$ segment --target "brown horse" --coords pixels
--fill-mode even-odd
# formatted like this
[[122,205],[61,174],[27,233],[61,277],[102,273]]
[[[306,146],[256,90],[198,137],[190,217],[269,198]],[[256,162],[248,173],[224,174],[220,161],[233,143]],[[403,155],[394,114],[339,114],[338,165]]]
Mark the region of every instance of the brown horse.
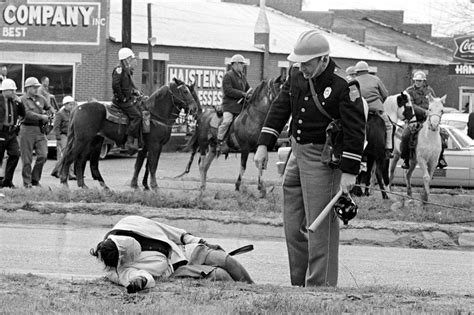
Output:
[[[98,166],[101,147],[105,136],[120,145],[126,141],[125,126],[106,120],[106,109],[103,104],[96,102],[88,102],[77,107],[72,116],[69,128],[67,145],[60,167],[60,180],[63,185],[67,186],[70,165],[74,162],[78,185],[83,188],[87,188],[84,182],[84,171],[87,160],[89,160],[91,172],[93,179],[98,181],[103,188],[108,189],[100,173]],[[189,86],[178,80],[175,80],[168,85],[162,87],[152,94],[145,104],[146,109],[151,113],[150,133],[144,135],[144,148],[137,157],[134,177],[138,176],[138,172],[142,165],[144,157],[148,154],[148,168],[151,175],[151,186],[156,188],[156,170],[162,146],[170,139],[171,127],[181,109],[195,110],[197,105]]]
[[[235,118],[233,123],[229,129],[228,144],[231,149],[239,150],[241,154],[241,166],[238,178],[235,184],[236,190],[240,190],[242,179],[245,172],[248,158],[250,152],[255,152],[259,135],[271,103],[278,93],[283,82],[280,77],[274,79],[262,81],[257,87],[239,115]],[[213,110],[203,112],[198,118],[196,130],[186,147],[192,150],[191,156],[184,172],[179,177],[189,173],[194,157],[199,148],[200,153],[199,162],[199,166],[201,181],[201,190],[205,190],[208,170],[212,162],[216,155],[216,148],[217,144],[216,135],[216,128],[212,126],[212,122],[218,114]],[[266,192],[261,178],[261,174],[258,175],[258,188],[262,197],[264,197]]]

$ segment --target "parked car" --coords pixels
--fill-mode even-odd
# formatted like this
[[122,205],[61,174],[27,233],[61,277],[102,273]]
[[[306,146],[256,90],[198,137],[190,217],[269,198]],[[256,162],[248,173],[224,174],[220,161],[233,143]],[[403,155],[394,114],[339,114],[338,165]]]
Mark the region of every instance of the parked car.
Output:
[[442,116],[441,120],[441,124],[446,125],[452,126],[460,130],[461,130],[467,134],[467,125],[469,114],[467,113],[454,112],[452,113],[444,113]]
[[[431,186],[453,187],[474,187],[474,141],[467,136],[465,132],[453,126],[445,125],[440,126],[449,134],[448,142],[448,146],[444,153],[448,166],[444,169],[436,169],[431,182]],[[401,168],[402,160],[398,164],[395,172],[394,183],[397,184],[405,185],[404,174],[404,170]],[[423,181],[420,168],[417,165],[412,177],[412,185],[422,185]]]
[[[446,125],[440,125],[449,134],[448,142],[448,146],[444,153],[448,166],[444,169],[437,169],[434,174],[431,186],[452,187],[459,187],[474,188],[474,140],[470,139],[464,132],[452,126]],[[290,147],[283,147],[278,150],[278,156],[277,167],[279,172],[281,173],[287,158],[290,151]],[[402,161],[400,160],[395,171],[394,184],[405,185],[404,174],[404,170],[401,169]],[[423,181],[420,168],[417,165],[412,177],[412,185],[422,185]]]

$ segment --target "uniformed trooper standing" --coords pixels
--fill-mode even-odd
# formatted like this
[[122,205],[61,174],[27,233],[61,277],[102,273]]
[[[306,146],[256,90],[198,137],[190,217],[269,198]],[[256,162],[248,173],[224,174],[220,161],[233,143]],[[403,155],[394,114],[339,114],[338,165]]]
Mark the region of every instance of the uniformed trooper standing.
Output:
[[16,126],[20,116],[25,117],[25,110],[23,105],[15,93],[17,89],[15,82],[10,79],[4,79],[1,86],[2,95],[0,97],[0,160],[2,162],[6,151],[8,155],[4,177],[2,181],[0,181],[0,187],[14,188],[13,181],[14,172],[20,157],[20,150],[17,138]]
[[[48,123],[49,119],[48,114],[52,115],[52,110],[45,98],[38,94],[38,89],[41,85],[36,77],[28,77],[25,82],[25,87],[26,93],[21,99],[25,109],[25,118],[20,129],[20,147],[22,163],[22,170],[23,184],[25,188],[30,188],[33,186],[40,186],[40,181],[42,173],[43,167],[47,159],[48,148],[47,145],[47,139],[42,126]],[[36,153],[36,161],[32,170],[33,151]]]
[[222,105],[223,115],[223,119],[218,128],[218,132],[217,136],[218,144],[217,150],[221,153],[228,153],[229,149],[225,140],[226,135],[235,115],[237,115],[241,112],[245,99],[249,98],[251,94],[250,87],[243,71],[246,62],[243,56],[239,54],[237,54],[231,57],[231,68],[224,76],[222,85],[223,87],[223,100]]
[[360,61],[355,65],[355,70],[357,74],[356,78],[359,83],[362,97],[367,101],[369,108],[369,112],[376,113],[384,120],[386,128],[386,157],[390,158],[390,153],[393,149],[393,126],[388,116],[384,110],[383,103],[389,95],[388,96],[388,91],[380,79],[376,76],[369,73],[369,65],[364,61]]
[[[366,120],[357,80],[350,80],[345,72],[339,69],[329,55],[330,50],[328,40],[316,30],[310,30],[301,34],[288,60],[300,64],[291,68],[288,77],[275,101],[271,105],[258,141],[258,148],[254,159],[258,169],[265,168],[268,160],[268,148],[272,148],[288,119],[292,116],[291,126],[292,150],[285,173],[283,186],[284,208],[283,218],[289,258],[291,284],[299,286],[336,286],[338,277],[339,222],[333,211],[329,214],[314,233],[308,233],[307,228],[318,216],[341,187],[346,194],[354,183],[359,170],[363,148]],[[318,110],[313,100],[308,80],[312,80],[318,100],[327,113],[335,119],[341,119],[343,132],[343,151],[339,169],[335,169],[321,162],[321,156],[326,138],[326,128],[331,120]]]
[[124,47],[119,50],[118,54],[119,64],[114,69],[112,75],[112,86],[114,97],[113,102],[123,110],[129,118],[130,120],[126,133],[127,135],[127,140],[124,147],[131,152],[134,152],[138,150],[138,146],[134,142],[135,138],[138,138],[141,119],[141,115],[140,111],[135,103],[135,96],[140,95],[133,81],[133,71],[136,64],[136,59],[135,55],[131,49]]

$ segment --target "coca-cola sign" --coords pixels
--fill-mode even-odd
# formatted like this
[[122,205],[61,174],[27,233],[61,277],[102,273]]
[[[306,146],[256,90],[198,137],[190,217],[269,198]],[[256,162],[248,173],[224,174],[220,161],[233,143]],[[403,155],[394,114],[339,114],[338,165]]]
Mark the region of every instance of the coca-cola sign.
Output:
[[456,46],[456,50],[453,57],[456,59],[461,59],[459,60],[474,62],[474,35],[464,35],[466,36],[461,36],[454,39]]

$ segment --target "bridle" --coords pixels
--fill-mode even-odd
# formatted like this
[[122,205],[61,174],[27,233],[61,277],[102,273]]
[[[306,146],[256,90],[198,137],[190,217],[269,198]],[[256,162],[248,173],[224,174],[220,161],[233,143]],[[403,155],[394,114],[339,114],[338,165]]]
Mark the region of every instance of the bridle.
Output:
[[[267,85],[266,90],[266,94],[268,98],[270,105],[272,102],[276,97],[278,93],[278,92],[275,86],[276,85],[274,81],[276,79],[271,79],[265,84]],[[253,110],[254,110],[258,113],[265,115],[267,114],[268,110],[269,109],[264,110],[261,110],[256,107],[254,107]],[[250,109],[250,106],[247,106],[247,110]]]
[[[428,115],[428,118],[427,118],[430,129],[430,130],[435,131],[437,131],[438,130],[441,119],[443,113],[441,111],[441,114],[432,114]],[[436,126],[433,126],[433,124],[430,118],[434,116],[439,118],[439,120]]]
[[[171,86],[168,86],[168,90],[170,94],[171,98],[171,101],[172,105],[176,111],[176,115],[173,110],[171,114],[172,117],[170,118],[161,117],[161,116],[153,112],[150,107],[151,102],[145,105],[147,109],[150,113],[151,117],[153,117],[160,123],[164,123],[166,126],[171,127],[176,120],[180,115],[181,109],[182,109],[188,106],[186,102],[181,98],[175,95],[172,90]],[[149,100],[150,100],[155,97],[158,92],[159,91],[155,91],[149,98]],[[181,104],[185,106],[180,107],[176,104],[175,100],[176,100]],[[178,87],[177,89],[181,94],[181,92]]]

